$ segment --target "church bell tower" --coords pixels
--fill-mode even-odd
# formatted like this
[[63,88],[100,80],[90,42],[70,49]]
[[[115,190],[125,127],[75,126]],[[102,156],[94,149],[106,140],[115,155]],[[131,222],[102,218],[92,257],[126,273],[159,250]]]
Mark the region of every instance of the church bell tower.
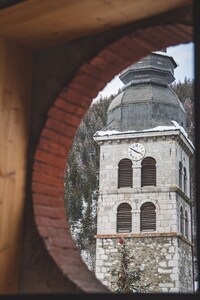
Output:
[[190,179],[190,160],[194,153],[194,147],[186,133],[186,117],[184,109],[180,101],[169,85],[174,81],[174,70],[177,66],[173,58],[167,55],[167,53],[155,52],[136,63],[132,65],[120,74],[120,79],[125,85],[122,92],[113,99],[108,109],[107,116],[107,124],[105,128],[95,133],[94,138],[100,147],[100,159],[99,192],[97,216],[96,255],[96,277],[111,290],[116,290],[117,277],[112,271],[117,269],[119,262],[119,255],[122,246],[118,241],[123,240],[132,258],[130,262],[130,269],[139,268],[141,272],[141,283],[147,287],[148,292],[179,292],[188,293],[193,292],[192,231],[191,218]]

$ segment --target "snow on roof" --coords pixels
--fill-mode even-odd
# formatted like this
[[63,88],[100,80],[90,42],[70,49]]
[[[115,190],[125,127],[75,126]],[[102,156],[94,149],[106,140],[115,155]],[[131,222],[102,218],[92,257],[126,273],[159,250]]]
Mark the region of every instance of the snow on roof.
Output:
[[133,130],[129,131],[125,131],[121,132],[116,130],[100,131],[97,131],[94,136],[110,136],[119,134],[123,133],[123,134],[143,132],[147,132],[162,131],[167,131],[177,129],[179,129],[186,138],[187,140],[193,148],[195,148],[192,142],[188,137],[188,135],[183,127],[179,125],[176,121],[171,120],[171,121],[173,124],[173,126],[159,126],[152,128],[139,131],[135,131]]
[[151,53],[156,54],[158,54],[164,56],[171,57],[173,56],[170,56],[167,52],[159,51],[154,51]]
[[95,134],[95,136],[101,136],[110,135],[114,135],[122,133],[133,133],[137,131],[124,131],[122,132],[114,130],[109,130],[107,131],[97,131]]

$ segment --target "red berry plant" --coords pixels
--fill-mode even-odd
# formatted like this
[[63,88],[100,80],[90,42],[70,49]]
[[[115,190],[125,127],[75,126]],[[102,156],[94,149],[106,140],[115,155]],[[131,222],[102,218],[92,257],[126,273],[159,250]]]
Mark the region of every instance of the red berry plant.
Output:
[[120,245],[119,253],[120,257],[119,262],[119,266],[114,269],[111,271],[111,275],[118,279],[115,281],[117,282],[113,282],[115,286],[117,286],[114,291],[116,293],[142,293],[147,292],[146,288],[148,287],[146,286],[142,286],[140,281],[141,279],[141,272],[143,271],[138,268],[133,270],[133,265],[130,263],[134,261],[134,255],[130,256],[130,254],[127,246],[124,239],[122,238],[121,238],[117,241]]

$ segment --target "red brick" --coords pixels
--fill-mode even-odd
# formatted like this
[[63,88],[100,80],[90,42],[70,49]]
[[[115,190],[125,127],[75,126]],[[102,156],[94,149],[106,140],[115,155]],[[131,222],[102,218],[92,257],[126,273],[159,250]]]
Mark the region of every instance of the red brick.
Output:
[[[97,93],[96,89],[91,89],[91,87],[87,85],[82,84],[79,80],[79,83],[77,80],[72,82],[68,85],[69,88],[74,90],[75,92],[76,90],[80,93],[83,94],[92,99],[96,97]],[[92,72],[90,75],[94,76],[93,75]]]
[[80,282],[80,276],[81,275],[76,275],[81,273],[82,275],[81,277],[90,274],[90,272],[85,265],[82,260],[79,251],[71,248],[65,249],[52,245],[51,244],[49,248],[54,258],[60,266],[63,271],[63,273],[67,275],[68,277],[72,279],[73,278],[78,277],[78,282]]
[[[100,282],[95,278],[94,274],[87,269],[86,265],[84,266],[79,266],[81,265],[75,267],[80,267],[79,268],[79,273],[77,268],[73,272],[73,268],[70,267],[70,269],[66,267],[66,271],[67,275],[69,272],[69,277],[70,279],[70,275],[74,283],[76,283],[77,282],[79,286],[81,286],[85,293],[95,293],[93,294],[102,293],[111,293],[106,286],[100,286]],[[85,274],[84,275],[80,277],[79,274],[81,270],[81,274]]]
[[57,258],[61,258],[64,259],[68,266],[73,266],[78,264],[82,264],[83,263],[81,259],[79,250],[77,248],[73,249],[74,248],[66,249],[68,250],[62,248],[51,245],[50,247],[51,251],[52,254],[56,255]]
[[47,227],[39,226],[37,227],[40,234],[43,238],[48,238],[49,234],[48,228]]
[[[193,37],[194,32],[194,28],[192,26],[188,26],[183,24],[176,24],[177,31],[180,32],[178,31],[184,32],[188,34],[188,38],[187,41],[190,42],[191,42],[191,37]],[[165,27],[171,26],[169,25]]]
[[[108,69],[106,71],[104,70],[99,69],[98,66],[92,65],[91,63],[86,65],[83,65],[80,70],[82,70],[87,74],[91,75],[97,78],[98,78],[98,80],[102,81],[102,86],[104,87],[108,82],[112,80],[115,75],[119,73],[120,72],[113,72],[113,68],[110,68],[109,72]],[[98,94],[99,90],[100,89],[96,90],[96,95]],[[101,75],[101,79],[99,79],[100,77]]]
[[[60,247],[57,247],[53,245],[51,245],[50,249],[51,253],[55,260],[58,264],[65,275],[69,278],[72,279],[72,275],[80,274],[80,271],[82,275],[81,276],[83,276],[82,272],[82,268],[84,268],[80,266],[83,264],[81,257],[74,258],[73,255],[68,253],[69,249],[64,249]],[[64,252],[62,255],[60,255],[61,249],[63,253]],[[78,275],[79,279],[80,280],[80,275]]]
[[109,48],[110,50],[124,58],[124,62],[121,64],[124,65],[125,60],[129,66],[130,65],[132,61],[133,57],[133,51],[128,48],[119,41],[121,40],[119,40],[115,42],[109,46]]
[[75,249],[76,247],[76,246],[74,242],[71,238],[67,238],[67,236],[60,238],[60,237],[58,238],[57,236],[53,236],[52,238],[51,236],[51,245],[58,247],[71,249]]
[[[150,28],[145,31],[146,35],[146,39],[147,38],[151,40],[152,40],[157,43],[158,39],[160,44],[162,41],[162,45],[159,47],[162,48],[166,45],[166,39],[168,36],[169,38],[171,34],[167,28],[165,28],[165,29],[158,26],[155,32],[155,28]],[[177,40],[175,39],[177,38],[172,36],[171,39],[173,40]]]
[[[108,73],[112,74],[112,78],[113,76],[113,74],[118,74],[120,69],[120,66],[116,66],[112,64],[113,63],[106,61],[102,56],[101,58],[101,53],[99,53],[99,55],[93,58],[90,62],[91,65],[95,67],[100,68],[103,72],[104,70],[105,74],[108,72]],[[108,71],[106,70],[109,70],[109,73]],[[112,73],[111,71],[112,69]],[[105,83],[106,85],[106,82]]]
[[67,223],[65,219],[54,219],[46,217],[38,216],[36,218],[37,227],[38,226],[46,227],[51,228],[49,227],[56,228],[65,228],[67,227]]
[[49,195],[53,197],[63,197],[64,193],[64,186],[63,189],[55,187],[50,186],[46,184],[35,182],[33,180],[32,185],[32,192],[39,194],[45,195]]
[[[189,33],[185,30],[184,31],[185,27],[186,26],[179,24],[177,24],[176,27],[173,25],[168,25],[167,27],[170,31],[173,37],[173,35],[174,35],[179,38],[181,39],[179,40],[183,43],[184,41],[187,42],[191,41],[191,34]],[[171,41],[169,39],[168,45]],[[177,45],[177,40],[176,43]]]
[[73,138],[75,133],[76,133],[77,127],[74,127],[68,124],[68,125],[60,121],[55,119],[56,118],[49,117],[46,123],[45,127],[48,128],[49,128],[61,134],[63,134],[71,138]]
[[36,206],[38,204],[45,206],[45,205],[51,207],[58,207],[56,208],[64,207],[64,196],[60,197],[55,197],[48,195],[46,195],[36,194],[34,192],[33,197],[33,202]]
[[69,232],[69,227],[68,229],[58,228],[60,229],[56,228],[40,227],[38,227],[38,228],[43,236],[46,237],[53,238],[55,237],[59,239],[63,239],[68,238],[66,239],[71,240],[73,241]]
[[52,107],[51,107],[48,113],[49,116],[54,118],[64,123],[69,124],[75,127],[75,126],[79,126],[81,119],[81,118],[74,115],[75,114],[70,114],[59,109],[54,106]]
[[[61,270],[62,270],[62,273],[66,275],[68,278],[68,273],[65,274],[63,269],[64,267],[65,264],[66,266],[66,259],[63,255],[62,257],[58,255],[60,249],[61,249],[63,248],[58,248],[57,252],[54,250],[53,254],[51,249],[50,251],[48,244],[47,244],[46,248],[47,247],[50,252],[51,250],[51,254]],[[65,250],[66,252],[68,251],[66,250]],[[66,254],[67,256],[67,253]]]
[[[86,267],[81,266],[84,264],[81,260],[81,257],[79,261],[79,259],[74,259],[71,261],[65,259],[65,263],[61,264],[63,265],[62,270],[63,268],[63,273],[67,275],[69,279],[72,279],[75,284],[77,282],[79,286],[81,285],[82,287],[84,280],[88,287],[91,293],[91,288],[89,288],[91,285],[91,280],[88,278],[87,273],[90,271],[85,269]],[[82,275],[80,278],[80,271]]]
[[58,208],[54,207],[50,207],[36,204],[34,204],[34,212],[36,216],[51,217],[49,218],[56,219],[65,219],[66,217],[65,208],[63,204],[63,207]]
[[105,59],[105,60],[114,65],[119,67],[120,69],[120,65],[123,64],[124,64],[124,58],[117,54],[113,53],[111,49],[109,49],[109,47],[107,48],[100,53],[101,58]]
[[48,140],[48,139],[41,137],[39,142],[38,147],[39,148],[45,151],[48,151],[49,153],[53,153],[59,156],[64,157],[66,158],[66,154],[67,150],[66,152],[67,145],[63,146]]
[[63,168],[63,171],[66,165],[67,160],[66,158],[62,158],[55,155],[39,149],[37,149],[35,155],[35,160],[41,161],[49,164],[50,165]]
[[34,171],[33,174],[32,178],[35,182],[44,183],[48,185],[51,185],[59,188],[63,188],[62,187],[64,183],[64,181],[60,178],[43,173]]
[[80,68],[80,70],[89,75],[93,74],[91,75],[93,76],[99,80],[101,80],[105,85],[105,75],[106,75],[104,71],[100,69],[96,66],[92,65],[89,63],[84,63]]
[[157,44],[159,44],[155,41],[157,40],[152,39],[150,33],[151,32],[144,33],[141,31],[137,31],[134,35],[134,37],[135,43],[151,51],[153,51],[157,49]]
[[43,137],[47,138],[47,139],[52,141],[58,144],[63,145],[68,145],[70,147],[72,143],[72,139],[69,137],[60,133],[54,131],[54,130],[47,128],[43,128],[41,135]]
[[63,180],[64,174],[64,169],[59,167],[59,168],[52,166],[42,162],[36,161],[35,161],[33,166],[33,170],[47,174],[52,175],[56,177],[62,178]]
[[[129,61],[127,57],[126,59],[123,58],[122,62],[118,64],[118,72],[116,73],[119,73],[129,66],[130,66],[130,65],[132,62],[132,56],[130,61],[130,58]],[[121,57],[122,59],[122,54]],[[114,54],[113,56],[115,56]],[[117,54],[116,55],[117,57]],[[113,76],[112,77],[113,79]]]
[[[102,82],[97,78],[93,77],[92,74],[89,75],[85,73],[81,70],[79,69],[74,80],[88,87],[89,88],[96,90],[101,90],[103,88],[104,84],[103,80]],[[92,100],[91,96],[87,97],[90,98]]]
[[141,48],[141,46],[136,43],[134,38],[135,34],[135,33],[131,35],[127,35],[120,39],[120,42],[129,49],[133,51],[134,55],[134,58],[132,63],[136,62],[143,57],[149,54],[149,51],[145,48]]
[[[93,90],[93,94],[95,95],[104,88],[105,84],[105,77],[102,81],[97,78],[96,78],[91,74],[89,75],[81,71],[79,71],[79,72],[76,76],[76,82],[83,82],[89,89]],[[94,98],[90,96],[90,101],[88,107],[89,107],[91,103]]]
[[78,91],[74,91],[74,90],[67,88],[65,88],[60,92],[59,97],[65,100],[69,100],[72,104],[73,103],[80,105],[83,108],[88,108],[91,103],[92,99],[89,97],[79,94]]
[[[78,105],[75,104],[68,101],[64,100],[60,98],[57,98],[54,105],[59,108],[67,112],[75,114],[75,115],[81,117],[81,119],[84,115],[86,111],[87,110],[83,108]],[[76,84],[75,82],[74,84]]]
[[[160,28],[159,35],[158,33],[159,40],[163,42],[162,46],[164,45],[165,47],[168,46],[168,40],[169,40],[172,42],[169,44],[174,45],[172,44],[176,45],[177,43],[177,35],[174,36],[171,32],[171,30],[169,30],[168,26],[164,26],[166,27]],[[154,32],[151,32],[151,35],[154,39],[155,34]]]

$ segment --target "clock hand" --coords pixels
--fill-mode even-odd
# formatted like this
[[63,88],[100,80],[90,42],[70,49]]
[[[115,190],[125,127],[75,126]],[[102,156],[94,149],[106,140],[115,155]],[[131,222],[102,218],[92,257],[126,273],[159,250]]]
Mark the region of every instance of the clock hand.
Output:
[[135,152],[139,154],[140,154],[142,153],[136,150],[131,147],[129,148],[131,149]]

